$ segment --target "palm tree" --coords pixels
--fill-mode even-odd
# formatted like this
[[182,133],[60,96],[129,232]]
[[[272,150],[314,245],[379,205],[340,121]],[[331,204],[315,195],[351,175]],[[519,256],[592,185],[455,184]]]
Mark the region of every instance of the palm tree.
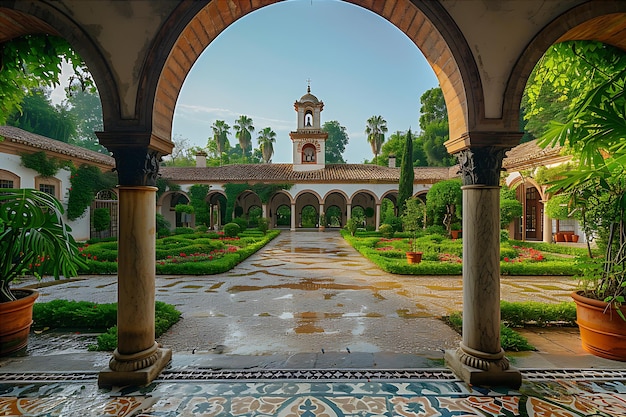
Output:
[[246,151],[250,148],[251,144],[251,133],[254,132],[254,128],[252,119],[245,115],[241,115],[235,122],[233,127],[236,131],[235,135],[239,141],[239,144],[243,152],[244,160],[246,157]]
[[228,145],[228,136],[230,133],[230,127],[225,121],[221,120],[216,120],[211,127],[213,131],[214,135],[213,136],[220,159],[220,167],[222,164],[222,154],[226,149]]
[[374,154],[374,161],[376,160],[385,139],[384,134],[388,131],[387,126],[387,122],[383,118],[379,115],[370,117],[367,121],[367,125],[365,131],[367,139],[371,146],[372,150]]
[[273,145],[276,140],[276,133],[269,127],[265,127],[260,133],[257,139],[258,140],[260,151],[261,149],[263,159],[265,163],[270,163],[274,152]]

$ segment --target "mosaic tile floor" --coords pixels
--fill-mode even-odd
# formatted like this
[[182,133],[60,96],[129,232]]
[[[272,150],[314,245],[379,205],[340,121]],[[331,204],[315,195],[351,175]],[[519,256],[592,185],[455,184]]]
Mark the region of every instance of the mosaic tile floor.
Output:
[[399,380],[371,380],[351,381],[325,380],[305,381],[301,380],[263,381],[179,381],[159,380],[147,387],[106,390],[96,388],[95,381],[74,381],[43,383],[0,383],[0,416],[190,416],[298,416],[303,417],[364,416],[529,416],[577,417],[582,416],[610,417],[626,416],[626,381],[604,380],[581,381],[575,380],[553,380],[533,381],[526,379],[519,390],[474,388],[458,380]]

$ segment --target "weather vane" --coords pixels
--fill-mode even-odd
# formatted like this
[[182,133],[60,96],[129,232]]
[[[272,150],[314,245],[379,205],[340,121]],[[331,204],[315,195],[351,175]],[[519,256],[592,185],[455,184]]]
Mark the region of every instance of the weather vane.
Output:
[[310,87],[311,79],[309,78],[307,78],[307,91],[310,92]]

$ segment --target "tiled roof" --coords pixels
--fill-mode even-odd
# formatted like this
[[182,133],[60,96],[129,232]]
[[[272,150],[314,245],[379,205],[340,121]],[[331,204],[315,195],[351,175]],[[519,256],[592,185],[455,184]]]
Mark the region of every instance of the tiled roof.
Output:
[[0,126],[0,136],[4,137],[4,140],[15,143],[26,145],[36,149],[49,152],[53,152],[68,156],[68,159],[80,159],[84,161],[114,167],[116,162],[113,157],[73,145],[28,132],[16,127],[8,126]]
[[[238,164],[219,167],[194,168],[188,167],[161,167],[160,172],[163,177],[176,182],[256,182],[260,181],[279,182],[331,182],[335,183],[350,182],[395,183],[399,182],[400,169],[366,164],[327,164],[324,169],[309,171],[294,171],[292,164]],[[425,167],[423,168],[415,168],[415,182],[423,182],[428,183],[451,178],[451,173],[455,173],[459,168],[451,169],[447,167]]]
[[506,157],[503,161],[503,167],[509,171],[526,167],[545,163],[547,159],[560,157],[561,153],[562,147],[558,145],[544,148],[539,147],[536,140],[523,143],[513,148],[508,152]]

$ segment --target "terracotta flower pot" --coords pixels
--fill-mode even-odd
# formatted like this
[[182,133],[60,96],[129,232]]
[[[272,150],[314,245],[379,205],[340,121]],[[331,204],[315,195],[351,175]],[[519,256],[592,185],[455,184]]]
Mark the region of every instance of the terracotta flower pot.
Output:
[[422,258],[422,252],[406,252],[406,256],[408,264],[417,264],[421,262]]
[[571,236],[571,240],[573,243],[577,243],[579,240],[579,235],[574,234]]
[[454,240],[458,239],[461,232],[461,230],[452,230],[450,231],[452,239]]
[[558,242],[564,242],[565,240],[564,234],[560,232],[555,234],[555,241]]
[[[571,295],[576,304],[577,314],[577,323],[579,327],[582,345],[585,350],[594,355],[605,358],[620,361],[626,361],[626,323],[615,310],[609,307],[607,311],[607,303],[602,301],[584,297],[580,291]],[[621,310],[626,317],[626,306],[622,306]]]
[[32,315],[33,305],[40,294],[35,290],[27,289],[13,290],[13,293],[19,298],[14,301],[0,303],[0,357],[12,353],[26,347],[32,321]]

